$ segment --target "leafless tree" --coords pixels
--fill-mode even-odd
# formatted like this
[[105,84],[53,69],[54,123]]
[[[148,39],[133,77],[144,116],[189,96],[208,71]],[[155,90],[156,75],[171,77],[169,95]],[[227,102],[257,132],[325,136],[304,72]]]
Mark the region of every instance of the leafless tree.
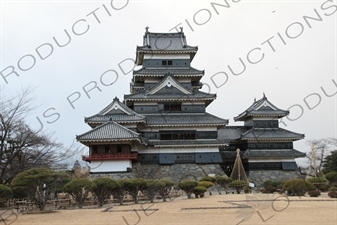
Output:
[[336,148],[337,144],[337,138],[332,137],[328,138],[327,138],[315,140],[308,140],[307,143],[310,146],[314,148],[314,149],[307,152],[306,154],[307,164],[309,166],[305,167],[299,168],[302,175],[314,176],[314,174],[316,174],[321,173],[324,159],[330,152]]
[[33,130],[27,123],[25,119],[36,108],[33,104],[34,97],[32,97],[32,93],[35,89],[31,87],[23,88],[20,93],[12,97],[5,98],[1,95],[0,104],[0,184],[9,184],[14,177],[19,173],[30,168],[49,167],[54,163],[56,163],[70,156],[72,151],[66,150],[61,144],[56,142],[52,137],[52,134],[47,134],[41,130]]

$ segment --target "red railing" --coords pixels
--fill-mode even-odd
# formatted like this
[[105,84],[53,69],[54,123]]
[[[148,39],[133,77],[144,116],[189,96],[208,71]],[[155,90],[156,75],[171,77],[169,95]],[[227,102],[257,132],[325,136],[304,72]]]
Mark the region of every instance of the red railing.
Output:
[[85,161],[92,161],[109,160],[124,160],[126,159],[131,160],[138,160],[138,153],[122,154],[114,154],[106,153],[101,154],[95,153],[97,154],[89,155],[82,155],[82,160]]

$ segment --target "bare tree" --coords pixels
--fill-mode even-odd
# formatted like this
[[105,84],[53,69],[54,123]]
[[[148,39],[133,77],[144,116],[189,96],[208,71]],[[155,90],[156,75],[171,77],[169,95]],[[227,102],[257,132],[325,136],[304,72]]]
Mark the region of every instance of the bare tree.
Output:
[[33,104],[34,97],[32,97],[32,93],[35,89],[31,87],[27,87],[14,97],[4,98],[0,98],[0,180],[0,184],[9,184],[14,177],[19,173],[30,168],[45,167],[50,167],[52,164],[62,160],[70,156],[72,151],[65,150],[61,144],[52,139],[52,134],[47,134],[40,130],[33,130],[25,121],[26,117],[36,108]]
[[305,167],[299,168],[302,175],[314,176],[322,172],[324,159],[337,145],[337,138],[334,138],[330,137],[332,138],[327,138],[315,140],[308,140],[306,143],[312,147],[311,151],[310,151],[306,153],[307,165],[309,166]]

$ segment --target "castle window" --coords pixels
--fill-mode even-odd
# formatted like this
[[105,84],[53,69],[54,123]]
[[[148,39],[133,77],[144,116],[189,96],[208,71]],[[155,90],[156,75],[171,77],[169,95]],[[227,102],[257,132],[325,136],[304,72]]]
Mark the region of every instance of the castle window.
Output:
[[177,103],[165,103],[164,106],[164,111],[181,111],[181,104]]
[[118,145],[117,148],[117,153],[122,153],[122,146]]
[[164,132],[160,132],[160,139],[163,140],[186,140],[195,139],[196,136],[195,131],[162,131]]
[[110,153],[110,147],[109,146],[105,146],[105,153]]
[[92,151],[93,155],[94,154],[98,153],[98,149],[97,146],[93,146]]
[[162,60],[162,65],[164,66],[169,65],[167,66],[172,66],[173,65],[173,61],[171,60]]

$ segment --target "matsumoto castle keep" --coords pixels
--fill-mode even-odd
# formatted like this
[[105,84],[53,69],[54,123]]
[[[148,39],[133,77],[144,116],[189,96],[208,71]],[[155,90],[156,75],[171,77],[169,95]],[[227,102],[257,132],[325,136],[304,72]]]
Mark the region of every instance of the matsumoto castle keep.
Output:
[[124,94],[124,100],[115,98],[103,109],[96,114],[85,118],[85,122],[91,127],[89,131],[77,136],[77,140],[89,148],[89,155],[82,156],[83,160],[90,163],[91,172],[92,176],[107,175],[115,178],[136,177],[162,179],[171,179],[177,182],[185,177],[193,177],[198,178],[212,174],[219,175],[230,174],[235,160],[237,147],[241,150],[240,155],[249,180],[259,186],[266,180],[284,180],[301,176],[294,158],[302,157],[306,154],[293,149],[293,142],[304,138],[304,135],[280,128],[278,119],[288,115],[289,111],[283,110],[274,105],[265,95],[236,116],[233,120],[245,122],[243,126],[228,126],[228,120],[208,113],[207,108],[216,98],[216,94],[207,93],[200,91],[203,85],[200,81],[204,75],[204,71],[193,68],[191,64],[199,48],[187,44],[185,35],[182,30],[176,33],[152,33],[146,28],[142,46],[137,46],[136,53],[136,65],[141,66],[140,70],[134,70],[130,85],[130,94]]

